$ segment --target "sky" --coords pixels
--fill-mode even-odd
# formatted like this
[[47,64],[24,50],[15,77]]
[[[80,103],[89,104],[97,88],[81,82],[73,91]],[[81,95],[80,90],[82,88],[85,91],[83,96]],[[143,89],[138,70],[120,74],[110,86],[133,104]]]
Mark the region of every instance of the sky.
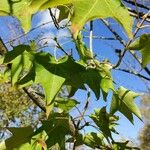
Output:
[[[57,31],[49,15],[48,11],[43,11],[45,12],[40,12],[33,16],[32,23],[32,30],[25,38],[24,36],[18,39],[16,38],[24,33],[21,29],[15,27],[20,25],[16,20],[14,25],[14,19],[11,17],[0,17],[0,35],[8,47],[11,49],[11,47],[8,42],[9,40],[13,39],[17,39],[11,44],[15,45],[26,42],[27,44],[31,40],[36,39],[40,46],[44,44],[47,47],[42,48],[38,47],[42,50],[49,52],[53,54],[57,53],[57,57],[59,57],[63,54],[59,50],[55,48],[55,42],[51,39],[57,35],[59,41],[68,52],[73,48],[73,53],[76,59],[78,57],[76,52],[74,49],[74,45],[69,37],[70,37],[70,32],[66,29],[62,29]],[[97,59],[102,60],[109,59],[111,63],[115,64],[117,60],[117,57],[115,53],[115,48],[123,48],[118,41],[93,40],[93,50],[97,55]],[[116,83],[117,83],[117,86],[123,86],[137,92],[141,92],[142,93],[147,90],[144,82],[139,78],[129,74],[118,71],[113,71],[112,73]],[[137,117],[134,117],[136,123],[133,125],[122,115],[120,113],[116,113],[122,118],[119,122],[120,125],[116,129],[122,134],[120,134],[122,138],[136,139],[138,135],[139,130],[142,128],[143,124]],[[94,29],[93,34],[94,36],[109,37],[113,37],[112,33],[110,33],[108,29],[99,20],[94,21]],[[90,112],[95,108],[107,105],[109,106],[111,98],[111,92],[108,101],[109,102],[105,103],[100,99],[98,102],[92,92],[89,111]],[[121,27],[117,23],[111,19],[109,19],[113,28],[127,41],[127,38]],[[80,104],[84,103],[86,96],[86,92],[79,90],[74,97],[82,102]],[[135,62],[131,60],[134,59],[129,55],[127,55],[124,60],[127,65],[132,65],[136,67],[139,65]],[[86,45],[88,46],[89,41],[88,37],[84,39]],[[139,97],[136,101],[137,105],[140,105],[140,100]],[[150,33],[150,28],[148,31],[147,29],[141,32]],[[88,36],[88,33],[84,32],[83,35]],[[89,29],[89,24],[84,28]],[[66,21],[60,23],[64,25]],[[125,67],[124,62],[121,67]],[[87,128],[88,131],[94,129]],[[126,59],[128,60],[126,63]]]

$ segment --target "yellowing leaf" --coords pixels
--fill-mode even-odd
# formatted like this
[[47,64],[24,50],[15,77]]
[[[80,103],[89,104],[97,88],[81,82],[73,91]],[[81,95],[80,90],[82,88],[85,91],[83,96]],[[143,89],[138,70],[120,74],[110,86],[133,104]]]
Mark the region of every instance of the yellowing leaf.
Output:
[[91,20],[97,19],[100,18],[112,18],[119,22],[123,27],[128,35],[130,36],[128,37],[132,37],[132,29],[133,21],[129,14],[127,9],[123,6],[120,0],[73,0],[74,10],[74,14],[72,18],[72,25],[71,29],[75,37],[76,37],[78,33],[83,27],[85,23]]
[[150,34],[144,34],[141,36],[132,43],[130,45],[128,48],[130,50],[140,50],[140,51],[142,54],[142,66],[144,67],[148,64],[150,63]]

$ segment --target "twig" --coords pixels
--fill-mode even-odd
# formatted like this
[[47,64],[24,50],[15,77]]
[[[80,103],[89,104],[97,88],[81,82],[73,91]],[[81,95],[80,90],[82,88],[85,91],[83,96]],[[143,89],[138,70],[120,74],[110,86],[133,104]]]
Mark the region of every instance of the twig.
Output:
[[41,27],[53,22],[54,21],[49,21],[47,22],[46,22],[34,28],[33,28],[27,33],[22,34],[17,37],[15,37],[15,38],[8,41],[3,44],[7,44],[15,41],[25,36],[29,33],[30,33],[35,30]]
[[[110,37],[97,36],[92,36],[93,39],[104,40],[116,40],[116,38],[110,38],[112,37],[108,38]],[[83,38],[91,38],[88,36],[83,36]]]
[[[76,133],[75,137],[76,137],[78,133],[79,132],[77,131],[82,129],[79,127],[81,122],[84,118],[84,114],[86,113],[89,103],[90,99],[90,90],[89,88],[87,95],[87,99],[85,104],[84,109],[82,113],[80,113],[81,116],[76,125],[75,124]],[[76,139],[74,139],[74,141],[73,150],[75,150],[76,146]],[[87,123],[85,120],[85,125],[87,125]]]
[[115,69],[121,71],[135,75],[144,79],[150,81],[150,78],[147,77],[139,73],[134,72],[130,70],[118,68],[119,69]]
[[113,30],[107,21],[103,19],[100,19],[103,23],[111,32],[111,34],[112,32],[115,37],[120,43],[121,44],[124,46],[126,45],[125,42],[117,32]]
[[[142,17],[146,14],[142,12],[138,12],[138,13],[134,10],[130,8],[128,8],[129,14],[134,17],[142,19]],[[150,22],[150,16],[147,16],[147,19],[146,17],[145,21]]]
[[[146,6],[142,4],[136,2],[136,5],[141,8],[148,10],[150,9],[150,8],[149,8]],[[130,0],[121,0],[127,3],[135,6],[135,2]]]
[[[132,42],[135,37],[140,29],[140,28],[143,24],[150,12],[150,10],[148,13],[143,16],[143,20],[140,22],[133,35],[133,38],[129,40],[127,44],[126,43],[125,48],[123,52],[116,65],[113,67],[114,69],[118,67],[121,63],[123,58],[128,50],[127,49],[127,48]],[[130,51],[129,52],[133,55]],[[139,61],[138,62],[141,64]]]
[[56,43],[56,47],[62,51],[62,52],[68,56],[70,56],[63,48],[59,43],[56,37],[55,36],[54,40]]
[[53,13],[50,8],[48,9],[51,17],[53,21],[54,25],[56,28],[56,29],[60,29],[60,27],[55,16],[54,17]]
[[39,107],[45,112],[46,112],[46,104],[43,99],[42,99],[38,96],[32,91],[29,90],[31,89],[23,88],[24,91],[35,104]]

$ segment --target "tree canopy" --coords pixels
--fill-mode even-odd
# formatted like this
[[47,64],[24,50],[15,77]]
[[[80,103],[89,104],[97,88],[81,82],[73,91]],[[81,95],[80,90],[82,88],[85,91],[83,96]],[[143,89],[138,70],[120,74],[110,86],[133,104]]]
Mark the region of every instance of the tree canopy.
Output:
[[[0,50],[1,56],[0,60],[2,69],[1,74],[1,83],[11,87],[17,92],[13,98],[20,99],[19,114],[25,111],[34,112],[33,108],[40,112],[42,111],[45,114],[39,120],[38,116],[34,116],[39,122],[34,127],[31,122],[24,126],[13,127],[7,126],[2,128],[11,132],[12,136],[0,143],[0,149],[5,150],[19,149],[17,150],[29,149],[33,150],[52,149],[63,150],[67,149],[67,143],[72,145],[71,149],[75,150],[77,146],[84,145],[94,149],[118,150],[135,149],[139,149],[135,147],[128,146],[128,141],[123,142],[115,139],[114,135],[120,133],[115,129],[118,125],[119,115],[115,112],[120,112],[134,125],[134,115],[142,121],[142,116],[140,110],[135,102],[136,98],[141,94],[122,85],[118,86],[113,76],[113,71],[117,70],[132,74],[148,82],[150,81],[150,71],[149,67],[150,59],[150,34],[141,32],[147,27],[149,32],[150,13],[149,8],[141,3],[125,0],[33,0],[0,0],[0,16],[6,17],[11,16],[19,21],[21,30],[23,30],[23,34],[18,37],[26,36],[36,29],[32,25],[32,19],[35,14],[41,11],[48,10],[56,29],[54,30],[67,29],[69,33],[70,46],[72,46],[71,50],[67,50],[61,43],[56,36],[52,39],[55,44],[53,51],[48,51],[38,48],[38,42],[35,40],[26,42],[26,40],[13,46],[13,42],[18,38],[9,41],[9,47],[4,40],[0,38]],[[112,40],[116,40],[120,45],[115,49],[112,55],[118,59],[114,62],[108,59],[100,59],[96,56],[101,52],[97,52],[93,48],[95,38],[108,40],[108,44]],[[110,38],[104,37],[95,37],[93,33],[96,21],[100,21],[111,33],[114,36]],[[89,105],[90,101],[94,101],[102,99],[105,105],[91,111],[88,114]],[[74,98],[74,94],[81,89],[81,94],[86,90],[86,98],[84,103],[80,100]],[[122,65],[124,61],[126,62],[129,53],[132,57],[132,61],[136,61],[137,65],[131,68],[128,63],[126,68]],[[111,26],[111,22],[117,23],[124,36]],[[16,107],[15,102],[9,97],[8,106]],[[87,127],[93,127],[92,131],[84,133]],[[72,109],[77,109],[79,115],[72,114]],[[9,96],[2,90],[2,97]],[[57,56],[56,49],[61,51]],[[46,47],[46,43],[42,43],[42,47]],[[77,107],[81,104],[82,110]],[[62,26],[61,24],[65,19],[65,22]],[[84,39],[87,37],[88,41]],[[7,108],[0,108],[4,110]]]

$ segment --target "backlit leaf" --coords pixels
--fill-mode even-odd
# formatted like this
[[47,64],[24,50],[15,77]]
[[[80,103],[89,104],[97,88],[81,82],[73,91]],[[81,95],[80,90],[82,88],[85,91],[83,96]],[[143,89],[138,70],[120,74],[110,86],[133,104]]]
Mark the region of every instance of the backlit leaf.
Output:
[[139,94],[124,88],[125,87],[120,87],[113,95],[110,111],[111,114],[113,114],[117,111],[119,111],[125,116],[133,123],[133,117],[132,113],[136,115],[140,120],[141,118],[141,114],[139,109],[135,103],[134,104],[134,100],[138,95],[139,97]]
[[123,27],[128,35],[130,36],[128,37],[132,37],[132,29],[133,21],[128,12],[128,11],[123,5],[120,0],[73,0],[74,12],[74,14],[72,18],[72,25],[71,29],[74,34],[75,38],[76,37],[78,33],[83,27],[85,23],[91,20],[97,19],[100,18],[109,18],[111,17],[118,21]]
[[140,51],[142,54],[142,66],[145,67],[150,63],[150,34],[144,34],[141,36],[132,43],[129,45],[128,49],[131,50],[140,50]]

